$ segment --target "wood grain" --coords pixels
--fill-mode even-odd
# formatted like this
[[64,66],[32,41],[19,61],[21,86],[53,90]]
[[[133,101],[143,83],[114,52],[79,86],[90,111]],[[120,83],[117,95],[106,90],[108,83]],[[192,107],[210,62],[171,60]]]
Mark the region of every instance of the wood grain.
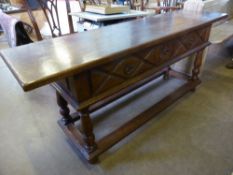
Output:
[[0,54],[24,90],[27,91],[44,85],[97,66],[111,61],[118,58],[123,57],[141,49],[145,49],[178,36],[183,36],[192,31],[203,26],[208,25],[216,21],[227,17],[227,14],[213,13],[194,14],[180,11],[166,14],[149,17],[106,27],[96,30],[47,40],[11,49],[2,50]]
[[[58,122],[62,129],[76,146],[85,159],[92,163],[97,160],[99,155],[115,144],[172,104],[182,96],[190,91],[194,91],[196,86],[200,85],[199,74],[203,56],[203,50],[210,44],[208,40],[212,23],[219,20],[227,17],[227,15],[218,13],[190,14],[179,12],[147,18],[111,26],[97,30],[82,33],[40,42],[9,50],[2,51],[2,54],[6,63],[20,83],[24,90],[30,90],[52,82],[57,93],[57,101],[62,119]],[[94,124],[90,114],[96,110],[105,106],[166,73],[166,79],[161,79],[161,81],[169,81],[169,77],[178,75],[178,78],[184,78],[185,83],[176,89],[150,108],[106,135],[98,140],[95,139]],[[186,76],[172,70],[169,66],[195,53],[195,59],[192,71],[192,75]],[[69,105],[73,106],[75,110],[75,114],[70,114]]]

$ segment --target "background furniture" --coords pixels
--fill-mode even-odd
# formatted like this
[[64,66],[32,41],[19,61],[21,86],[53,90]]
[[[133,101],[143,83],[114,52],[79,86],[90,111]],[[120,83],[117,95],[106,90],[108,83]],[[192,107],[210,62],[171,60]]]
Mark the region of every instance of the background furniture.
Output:
[[[44,15],[50,31],[52,37],[55,37],[60,36],[65,34],[62,31],[62,27],[65,27],[60,25],[60,20],[61,16],[59,16],[58,3],[60,1],[56,0],[37,0],[40,8],[42,9]],[[26,0],[25,1],[25,5],[26,7],[36,33],[37,38],[38,40],[42,40],[43,38],[41,31],[38,25],[37,20],[33,14],[33,12]],[[68,22],[69,33],[74,33],[74,28],[72,18],[70,15],[68,15],[71,11],[69,0],[65,0],[65,4],[66,8],[64,9],[66,13],[62,13],[62,15],[65,14],[67,18]]]
[[182,5],[181,0],[156,0],[152,2],[151,2],[148,0],[142,0],[140,1],[134,0],[130,3],[132,3],[132,7],[133,9],[146,10],[151,10],[155,12],[156,14],[165,13],[171,11],[177,10],[182,8]]
[[6,14],[0,10],[0,24],[2,27],[6,36],[9,46],[12,47],[18,46],[26,44],[32,43],[32,41],[28,35],[24,27],[24,23],[16,18],[10,16]]
[[109,24],[112,24],[124,21],[124,20],[128,20],[133,19],[140,17],[144,17],[152,14],[148,12],[147,12],[132,10],[131,9],[128,13],[124,13],[109,15],[103,15],[94,13],[86,12],[74,12],[70,13],[70,15],[75,16],[80,18],[80,20],[88,21],[92,24],[95,24],[99,26],[100,27],[105,26]]
[[[0,11],[1,9],[4,13],[8,14],[12,14],[24,12],[27,10],[22,6],[11,5],[9,2],[5,1],[3,2],[5,3],[1,3],[0,1]],[[31,32],[32,30],[31,26],[26,23],[24,23],[24,26],[27,27],[28,31]],[[0,24],[0,32],[4,31],[3,30]]]

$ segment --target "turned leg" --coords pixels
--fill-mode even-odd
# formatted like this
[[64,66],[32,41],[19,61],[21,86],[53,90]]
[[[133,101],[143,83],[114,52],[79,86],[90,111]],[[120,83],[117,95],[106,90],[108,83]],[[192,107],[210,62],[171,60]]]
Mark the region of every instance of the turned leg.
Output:
[[70,110],[69,110],[67,101],[62,97],[58,91],[56,91],[57,103],[60,108],[60,110],[59,111],[62,116],[62,120],[65,124],[65,125],[71,122],[72,121],[72,117],[70,115]]
[[164,81],[165,80],[168,80],[169,78],[169,73],[171,69],[170,65],[165,72],[163,76]]
[[[201,65],[202,65],[203,51],[201,51],[197,53],[195,57],[194,64],[192,71],[191,81],[194,81],[199,80],[199,76]],[[196,90],[195,86],[191,91],[195,91]]]
[[233,57],[231,61],[232,62],[229,62],[226,66],[226,68],[231,69],[233,69]]
[[[204,55],[204,50],[197,52],[197,53],[195,57],[194,64],[192,72],[192,76],[191,79],[192,81],[199,80],[199,76],[200,70],[202,64],[202,60]],[[211,26],[209,26],[205,33],[204,38],[205,41],[208,41],[209,35],[210,37]]]
[[99,161],[98,157],[95,157],[89,160],[87,161],[91,164],[97,164]]
[[93,125],[89,115],[89,112],[88,111],[84,111],[80,113],[80,119],[82,135],[83,139],[85,143],[85,148],[88,152],[92,152],[96,149],[95,136],[93,132]]
[[194,65],[193,67],[191,80],[192,80],[194,81],[199,79],[199,77],[198,77],[200,72],[201,64],[202,66],[203,51],[201,51],[197,53],[194,61]]

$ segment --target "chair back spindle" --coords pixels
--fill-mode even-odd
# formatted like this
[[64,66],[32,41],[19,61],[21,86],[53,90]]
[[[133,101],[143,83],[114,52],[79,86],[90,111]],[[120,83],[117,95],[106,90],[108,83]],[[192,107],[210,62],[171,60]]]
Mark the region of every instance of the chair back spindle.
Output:
[[156,14],[169,12],[170,11],[177,10],[181,8],[182,7],[178,6],[178,0],[157,0],[154,2],[149,2],[149,0],[140,0],[140,2],[137,1],[139,0],[132,0],[131,4],[133,9],[146,10],[154,10]]
[[[61,36],[63,35],[62,30],[61,24],[58,7],[58,0],[37,0],[38,3],[40,8],[42,9],[42,12],[45,18],[50,31],[52,37],[56,37]],[[25,5],[27,9],[29,16],[31,20],[36,33],[37,38],[38,40],[42,40],[43,38],[36,19],[27,1],[28,0],[25,0]],[[69,14],[71,11],[69,0],[65,0],[65,8],[66,12],[65,13],[67,16],[68,23],[69,29],[69,33],[74,33],[74,29],[73,25],[72,18]]]

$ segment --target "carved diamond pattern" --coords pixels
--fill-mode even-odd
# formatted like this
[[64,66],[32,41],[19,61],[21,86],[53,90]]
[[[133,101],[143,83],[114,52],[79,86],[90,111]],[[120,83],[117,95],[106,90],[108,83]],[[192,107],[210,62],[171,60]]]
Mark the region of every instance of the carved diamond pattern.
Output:
[[197,32],[202,41],[205,41],[206,40],[206,36],[205,38],[207,32],[209,32],[205,29],[201,29],[203,30],[200,30]]
[[185,48],[190,49],[191,49],[197,46],[202,43],[202,40],[196,32],[194,33],[194,32],[187,35],[182,37],[180,41],[184,46]]
[[191,49],[205,42],[204,40],[205,38],[206,30],[198,30],[200,31],[193,32],[187,35],[183,36],[176,40],[171,41],[149,48],[143,50],[132,55],[122,58],[118,60],[95,69],[91,71],[91,76],[90,81],[91,79],[90,85],[91,83],[93,95],[100,93],[126,81],[146,72],[147,71],[164,63],[173,58],[180,56],[186,52],[186,51]]
[[103,72],[96,70],[91,72],[91,78],[93,93],[93,95],[95,95],[99,93],[103,92],[108,89],[121,83],[124,82],[124,79],[120,78],[120,77]]
[[131,57],[123,58],[121,61],[115,68],[114,73],[125,78],[129,78],[135,76],[137,68],[141,62],[141,60],[133,56],[129,56]]
[[175,45],[173,56],[176,57],[181,55],[186,52],[186,48],[184,46],[181,42],[182,41],[176,41],[176,43],[174,43]]

